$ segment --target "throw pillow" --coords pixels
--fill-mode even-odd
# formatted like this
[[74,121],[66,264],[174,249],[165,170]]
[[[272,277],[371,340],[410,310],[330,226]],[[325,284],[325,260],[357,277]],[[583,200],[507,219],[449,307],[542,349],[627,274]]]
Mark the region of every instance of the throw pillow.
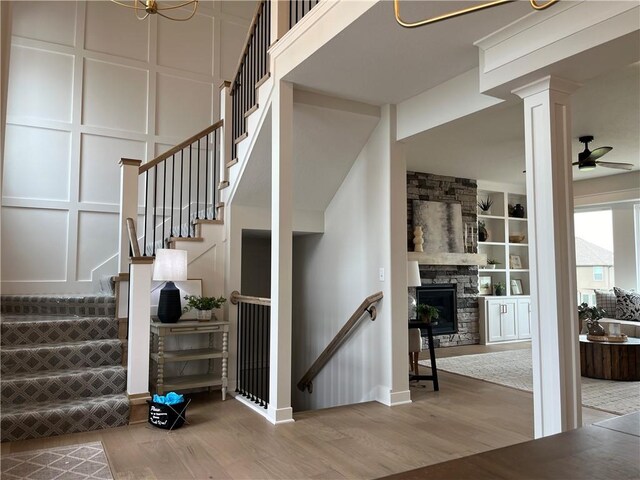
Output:
[[596,305],[601,308],[604,309],[607,315],[606,316],[610,318],[617,318],[616,311],[616,297],[615,293],[611,290],[599,290],[594,290],[596,299]]
[[623,320],[631,320],[640,321],[640,293],[633,292],[614,287],[614,290],[616,298],[616,318]]

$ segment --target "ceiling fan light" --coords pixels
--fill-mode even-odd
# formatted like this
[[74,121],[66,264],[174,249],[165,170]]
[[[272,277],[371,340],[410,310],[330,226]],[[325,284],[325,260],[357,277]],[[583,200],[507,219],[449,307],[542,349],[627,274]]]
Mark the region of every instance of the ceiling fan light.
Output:
[[579,164],[579,170],[582,171],[590,171],[595,169],[596,165],[595,161],[586,161]]

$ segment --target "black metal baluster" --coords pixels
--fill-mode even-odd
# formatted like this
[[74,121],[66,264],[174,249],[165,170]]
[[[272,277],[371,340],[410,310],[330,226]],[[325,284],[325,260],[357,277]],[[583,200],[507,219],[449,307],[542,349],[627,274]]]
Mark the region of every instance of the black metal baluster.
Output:
[[265,409],[266,409],[270,400],[270,358],[270,330],[271,316],[270,314],[271,310],[270,306],[266,308],[267,318],[265,324],[265,351],[266,349],[265,358],[266,365],[265,374]]
[[258,366],[258,359],[257,355],[258,349],[258,342],[259,338],[258,333],[259,322],[258,315],[259,305],[254,305],[254,311],[253,315],[254,321],[254,344],[253,348],[254,366],[253,390],[254,392],[254,402],[258,404],[258,395],[257,382],[259,373]]
[[182,237],[182,214],[183,206],[182,208],[183,196],[183,183],[184,161],[184,149],[182,149],[180,153],[181,153],[180,166],[180,191],[179,214],[179,237]]
[[148,211],[148,187],[149,179],[148,180],[149,173],[148,169],[145,173],[145,189],[144,212],[144,218],[143,216],[144,225],[143,256],[147,256],[147,233]]
[[244,343],[244,349],[243,347],[244,355],[244,366],[243,383],[243,387],[244,395],[248,397],[248,384],[247,386],[248,372],[247,370],[248,366],[248,347],[249,329],[247,309],[248,304],[243,304],[243,323],[245,328]]
[[[208,219],[208,197],[209,171],[208,166],[209,168],[209,133],[206,136],[206,142],[205,146],[206,150],[205,160],[205,190],[204,194],[205,204],[205,219]],[[212,207],[215,209],[215,206]]]
[[155,256],[156,242],[156,236],[157,224],[156,220],[157,204],[157,164],[154,167],[154,190],[153,213],[153,239],[152,252],[152,256]]
[[201,139],[198,139],[197,162],[196,188],[196,220],[199,219],[199,200],[200,180],[200,160],[201,142],[200,144]]
[[173,237],[174,227],[174,203],[175,197],[174,199],[175,193],[175,153],[172,157],[172,163],[171,186],[171,208],[170,231],[170,237]]
[[163,161],[163,204],[162,227],[162,235],[161,240],[164,246],[165,238],[165,231],[166,209],[166,161],[167,160]]
[[213,172],[212,196],[213,214],[213,219],[217,219],[217,191],[218,193],[217,184],[218,186],[217,177],[220,168],[218,165],[217,156],[217,149],[218,143],[217,136],[218,130],[214,130],[214,138],[212,146],[213,152],[212,166]]
[[241,355],[240,340],[242,335],[241,326],[241,304],[239,303],[237,308],[236,325],[236,381],[236,387],[235,392],[238,393],[240,392],[240,381],[241,364],[240,366],[241,359]]
[[190,238],[191,236],[191,207],[192,173],[192,143],[189,146],[189,166],[188,187],[189,185],[188,192],[188,210],[187,225],[188,233],[187,237]]

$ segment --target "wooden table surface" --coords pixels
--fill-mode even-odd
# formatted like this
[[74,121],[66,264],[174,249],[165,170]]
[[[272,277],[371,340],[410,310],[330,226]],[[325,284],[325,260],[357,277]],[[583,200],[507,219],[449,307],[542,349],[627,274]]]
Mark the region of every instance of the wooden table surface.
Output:
[[518,444],[389,476],[383,478],[400,480],[413,479],[475,479],[636,479],[640,478],[640,412],[603,421],[593,425],[547,437]]

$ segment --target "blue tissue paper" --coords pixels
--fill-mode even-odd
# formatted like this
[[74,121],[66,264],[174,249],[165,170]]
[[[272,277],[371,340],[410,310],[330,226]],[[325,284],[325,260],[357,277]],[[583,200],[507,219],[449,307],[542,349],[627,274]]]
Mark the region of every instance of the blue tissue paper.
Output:
[[175,392],[168,392],[166,396],[154,394],[152,401],[156,403],[168,405],[172,405],[181,403],[185,400],[182,394],[178,394]]

